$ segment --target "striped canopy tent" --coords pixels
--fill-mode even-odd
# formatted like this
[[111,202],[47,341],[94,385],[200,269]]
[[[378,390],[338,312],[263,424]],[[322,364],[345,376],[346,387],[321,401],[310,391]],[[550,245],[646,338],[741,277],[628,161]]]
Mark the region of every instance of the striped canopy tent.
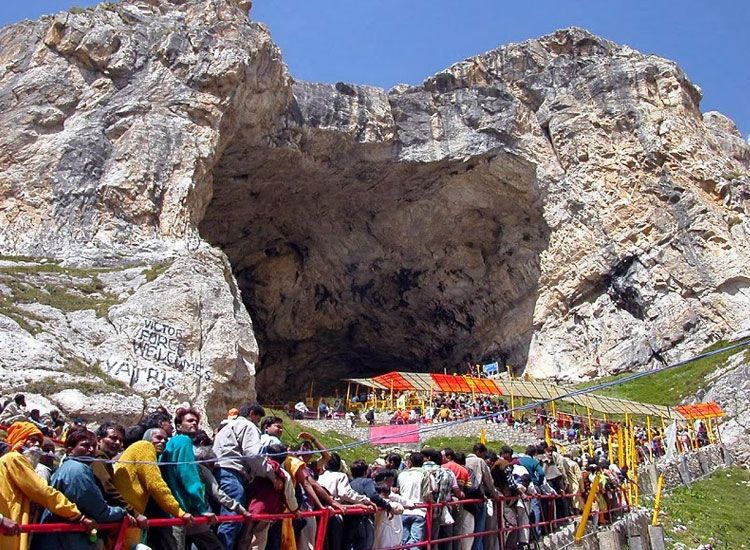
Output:
[[345,380],[361,385],[379,389],[398,391],[408,391],[456,393],[474,393],[486,395],[503,395],[503,391],[493,380],[482,378],[455,375],[401,372],[393,372],[368,379],[356,378]]
[[364,386],[369,387],[376,389],[386,389],[384,390],[391,389],[376,382],[371,378],[352,378],[350,379],[345,379],[345,381]]
[[686,405],[682,405],[675,407],[678,413],[687,420],[696,420],[722,417],[726,414],[716,402],[706,402],[705,403],[701,403]]
[[576,388],[539,380],[497,379],[481,378],[447,374],[399,372],[394,371],[374,378],[354,378],[347,381],[381,390],[457,393],[472,393],[488,395],[505,395],[537,400],[559,399],[560,401],[607,414],[627,414],[639,416],[653,416],[671,420],[685,420],[679,409],[659,405],[644,403],[592,393],[563,397],[576,391]]

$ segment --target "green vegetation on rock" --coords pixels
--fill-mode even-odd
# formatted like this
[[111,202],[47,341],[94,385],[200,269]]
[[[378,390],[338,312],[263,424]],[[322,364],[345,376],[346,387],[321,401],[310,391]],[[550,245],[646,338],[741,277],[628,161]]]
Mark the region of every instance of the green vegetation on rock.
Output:
[[66,364],[64,372],[69,375],[90,378],[72,383],[50,376],[24,385],[18,390],[48,396],[67,389],[76,389],[86,395],[93,395],[105,393],[117,393],[123,395],[139,395],[136,391],[125,383],[110,376],[103,372],[97,363],[91,367],[77,358],[72,358]]
[[675,542],[694,548],[701,544],[708,545],[714,549],[737,549],[750,547],[750,524],[746,521],[750,516],[750,472],[737,467],[715,471],[709,478],[694,483],[689,487],[680,487],[665,496],[662,507],[664,515],[665,536]]
[[27,311],[19,304],[44,304],[64,312],[84,310],[93,310],[99,318],[105,315],[111,306],[121,303],[115,295],[105,291],[104,286],[98,275],[102,273],[115,270],[115,268],[92,268],[86,269],[61,266],[53,261],[25,265],[20,262],[31,262],[26,258],[21,260],[16,257],[0,257],[0,259],[19,262],[15,265],[0,266],[0,283],[9,288],[11,293],[0,295],[0,314],[4,314],[18,322],[20,326],[32,334],[37,334],[40,330],[36,323],[42,321],[40,317]]
[[152,282],[169,269],[173,262],[171,261],[167,261],[154,264],[149,267],[142,272],[145,277],[147,282]]
[[[694,361],[683,366],[663,371],[604,389],[594,392],[599,395],[622,398],[642,402],[670,406],[679,404],[687,397],[691,396],[708,385],[708,376],[716,370],[722,367],[729,358],[738,353],[742,353],[741,349],[734,349],[709,357]],[[593,381],[580,384],[576,387],[583,388],[626,377],[633,373],[625,373],[617,375],[599,378]],[[746,339],[734,342],[719,341],[705,349],[702,353],[717,350],[732,344],[749,341]],[[744,350],[746,360],[750,360],[750,351]]]

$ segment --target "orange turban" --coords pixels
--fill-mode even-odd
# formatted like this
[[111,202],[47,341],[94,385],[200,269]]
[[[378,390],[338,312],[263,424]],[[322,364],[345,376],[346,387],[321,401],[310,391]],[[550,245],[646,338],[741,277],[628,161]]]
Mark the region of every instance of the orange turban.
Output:
[[8,429],[8,435],[6,440],[12,450],[17,450],[25,444],[29,437],[37,435],[41,439],[43,435],[39,428],[29,422],[14,422]]

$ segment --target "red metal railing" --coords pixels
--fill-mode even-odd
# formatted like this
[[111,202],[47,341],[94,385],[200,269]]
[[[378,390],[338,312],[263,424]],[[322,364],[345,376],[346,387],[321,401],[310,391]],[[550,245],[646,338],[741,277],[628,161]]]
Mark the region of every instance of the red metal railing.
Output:
[[[499,508],[497,514],[499,527],[478,532],[459,534],[441,538],[433,538],[434,510],[444,507],[454,508],[461,505],[486,503],[485,499],[469,499],[440,503],[426,503],[415,506],[425,509],[425,540],[405,545],[394,546],[384,550],[430,547],[436,544],[471,538],[495,535],[499,537],[500,548],[504,550],[507,535],[516,531],[549,527],[574,520],[580,512],[571,508],[571,515],[565,517],[506,527],[505,523],[504,508],[512,501],[514,507],[517,499],[526,500],[536,499],[553,503],[561,498],[571,501],[575,497],[583,496],[579,493],[562,495],[525,495],[517,497],[500,497],[492,499]],[[323,550],[330,516],[340,514],[327,507],[320,510],[277,514],[253,514],[250,518],[240,515],[228,515],[216,516],[216,522],[221,523],[255,521],[274,521],[302,517],[318,517],[315,550]],[[48,523],[20,525],[20,531],[24,533],[74,533],[87,531],[83,525],[67,523]],[[120,522],[97,524],[97,531],[110,531],[117,530],[118,534],[114,549],[122,550],[126,532],[131,526],[126,517]],[[185,525],[185,521],[179,518],[148,519],[148,527],[153,528]],[[341,515],[373,515],[369,509],[353,506],[345,508]],[[621,491],[619,507],[608,509],[606,513],[623,512],[630,511]],[[197,515],[193,520],[196,525],[213,523],[213,518]],[[0,527],[0,534],[5,534]]]

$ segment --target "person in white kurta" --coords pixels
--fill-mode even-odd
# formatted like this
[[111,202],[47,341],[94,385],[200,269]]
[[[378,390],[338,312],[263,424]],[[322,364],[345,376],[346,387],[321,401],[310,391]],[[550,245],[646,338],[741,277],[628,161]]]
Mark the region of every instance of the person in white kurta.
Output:
[[375,516],[375,526],[374,549],[383,549],[397,546],[401,544],[403,533],[403,527],[401,516],[408,502],[399,495],[395,493],[386,494],[381,495],[389,501],[392,513],[391,515],[385,510],[379,509]]

